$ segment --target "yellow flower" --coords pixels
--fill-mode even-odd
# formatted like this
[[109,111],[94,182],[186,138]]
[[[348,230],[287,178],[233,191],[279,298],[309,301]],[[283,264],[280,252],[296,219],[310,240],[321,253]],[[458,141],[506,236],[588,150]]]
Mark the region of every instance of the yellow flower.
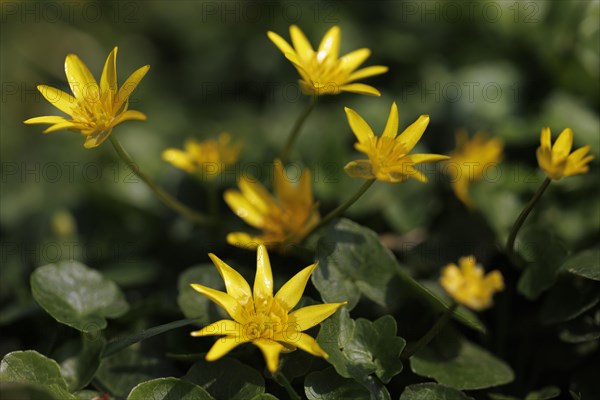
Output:
[[311,175],[308,169],[303,170],[297,186],[287,175],[280,160],[276,160],[274,164],[274,187],[275,197],[268,193],[264,186],[252,178],[244,176],[239,179],[238,184],[240,191],[234,190],[227,190],[224,195],[224,199],[231,209],[248,224],[263,231],[262,235],[254,236],[244,232],[234,232],[227,235],[227,242],[238,247],[254,249],[260,244],[285,251],[286,247],[300,242],[313,226],[317,224],[320,218],[313,196],[311,186]]
[[108,56],[104,66],[99,85],[85,64],[74,54],[67,55],[65,62],[65,71],[73,96],[58,89],[43,84],[36,87],[46,99],[59,110],[69,115],[71,119],[60,116],[46,116],[31,118],[25,121],[26,124],[53,124],[43,132],[48,133],[63,129],[78,131],[86,137],[84,147],[89,148],[97,147],[106,140],[115,126],[127,120],[145,120],[146,116],[141,112],[133,110],[127,110],[129,97],[150,68],[148,64],[132,73],[119,90],[117,83],[116,65],[117,47],[115,47]]
[[262,245],[257,248],[257,267],[254,285],[252,291],[246,280],[236,271],[212,253],[209,255],[225,282],[226,293],[197,284],[191,284],[192,288],[207,297],[225,310],[233,320],[223,319],[190,334],[195,337],[221,335],[225,336],[218,339],[206,355],[206,361],[216,361],[240,344],[251,342],[261,350],[265,358],[269,370],[272,374],[277,370],[280,353],[294,350],[299,348],[315,356],[327,358],[327,354],[312,337],[302,332],[315,326],[333,314],[340,307],[347,303],[332,303],[307,306],[291,312],[301,298],[309,278],[317,264],[306,267],[284,284],[277,293],[273,296],[273,280],[270,262],[266,248]]
[[573,141],[573,132],[571,128],[563,129],[553,146],[551,142],[551,132],[549,127],[544,127],[541,133],[541,144],[536,153],[539,166],[546,172],[548,177],[555,180],[570,176],[586,173],[589,169],[588,164],[594,157],[588,153],[591,146],[587,145],[571,153]]
[[482,310],[491,306],[494,293],[504,289],[503,277],[499,271],[495,270],[484,276],[484,271],[482,267],[477,264],[474,256],[459,258],[459,268],[456,264],[452,263],[444,267],[440,280],[441,285],[455,301],[468,307],[475,310]]
[[341,33],[339,26],[333,26],[324,36],[316,53],[305,35],[296,25],[290,25],[290,31],[293,47],[279,35],[269,30],[268,36],[284,55],[295,67],[302,78],[299,82],[301,88],[304,93],[313,95],[338,94],[343,91],[376,96],[380,96],[380,92],[372,86],[360,83],[355,83],[355,81],[387,72],[388,66],[372,66],[358,70],[356,70],[371,54],[370,50],[366,48],[358,49],[339,58],[340,40]]
[[195,174],[199,176],[203,179],[213,179],[224,169],[238,160],[240,149],[239,143],[231,143],[231,136],[224,132],[219,135],[218,140],[210,139],[200,142],[192,138],[186,140],[183,150],[172,148],[165,149],[162,153],[162,159],[181,169],[191,174]]
[[348,163],[344,169],[351,176],[366,179],[376,179],[391,183],[398,183],[403,182],[410,177],[423,182],[427,181],[426,176],[413,167],[421,163],[448,159],[448,156],[433,154],[408,154],[417,144],[424,132],[429,122],[429,116],[423,114],[412,124],[396,137],[398,130],[398,108],[394,102],[391,107],[386,126],[381,137],[376,137],[372,129],[362,117],[352,109],[345,108],[349,124],[359,142],[354,144],[357,150],[368,155],[369,160],[358,160]]
[[480,180],[488,168],[499,163],[502,157],[503,143],[501,139],[497,138],[493,138],[489,139],[484,133],[476,133],[470,141],[465,131],[456,134],[456,150],[450,154],[451,160],[447,163],[451,164],[451,168],[446,169],[452,181],[452,187],[457,197],[466,205],[470,207],[474,206],[469,194],[468,190],[470,183]]

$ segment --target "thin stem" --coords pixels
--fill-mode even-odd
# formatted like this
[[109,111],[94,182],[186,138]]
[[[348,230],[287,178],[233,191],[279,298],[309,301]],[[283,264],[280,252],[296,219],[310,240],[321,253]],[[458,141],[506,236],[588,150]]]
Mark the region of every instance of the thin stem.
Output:
[[324,218],[307,233],[305,237],[309,237],[311,234],[324,226],[330,222],[330,221],[339,216],[351,206],[372,186],[376,179],[369,179],[364,183],[352,197],[325,216]]
[[515,222],[510,233],[507,241],[506,248],[507,253],[512,260],[514,257],[514,243],[516,239],[518,233],[523,224],[540,199],[547,188],[551,182],[550,178],[546,177],[542,184],[528,203],[522,211]]
[[154,191],[158,198],[168,207],[174,210],[191,221],[201,225],[208,225],[213,222],[210,218],[195,211],[183,204],[170,195],[150,178],[142,172],[118,140],[114,134],[109,136],[110,140],[118,155],[122,159],[135,175],[141,179],[150,189]]
[[295,391],[290,382],[285,375],[279,372],[275,372],[275,374],[273,374],[273,377],[277,383],[278,383],[283,387],[285,388],[287,392],[290,399],[295,400],[301,400],[301,398],[299,394]]
[[415,344],[407,348],[401,355],[402,359],[406,360],[421,350],[434,339],[437,335],[448,322],[451,318],[458,305],[455,301],[448,308],[424,336],[419,339]]
[[289,157],[289,155],[298,136],[305,121],[315,107],[317,102],[317,96],[313,95],[308,106],[298,118],[295,123],[289,135],[285,146],[281,152],[279,157],[282,163],[286,163]]

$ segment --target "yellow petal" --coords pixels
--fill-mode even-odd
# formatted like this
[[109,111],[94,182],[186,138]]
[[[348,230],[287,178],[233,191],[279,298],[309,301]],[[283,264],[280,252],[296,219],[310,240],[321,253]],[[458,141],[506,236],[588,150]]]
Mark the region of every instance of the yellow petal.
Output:
[[206,356],[206,361],[215,361],[219,359],[228,353],[236,347],[240,345],[249,341],[239,337],[227,337],[227,336],[218,339],[209,351]]
[[227,293],[238,301],[239,303],[244,304],[249,300],[252,295],[252,293],[249,285],[243,276],[224,262],[213,253],[209,253],[209,256],[218,270],[226,286]]
[[91,134],[86,137],[86,141],[84,143],[84,147],[90,149],[88,148],[93,148],[97,147],[103,143],[110,135],[112,131],[112,129],[108,129],[101,131],[95,132]]
[[340,30],[338,26],[333,26],[325,35],[322,40],[319,46],[317,54],[317,60],[321,62],[326,59],[336,60],[339,56],[340,40]]
[[342,68],[347,71],[353,71],[359,66],[370,56],[371,52],[368,48],[362,48],[357,50],[356,50],[349,53],[340,58],[341,69]]
[[[407,177],[415,179],[425,184],[428,180],[426,176],[422,172],[418,170],[413,167],[412,162],[404,162],[399,165],[397,171],[395,166],[393,169],[394,170],[391,174],[393,178],[398,180],[399,182],[404,180],[403,177]],[[394,173],[398,173],[397,177]]]
[[317,265],[316,263],[305,268],[299,272],[284,284],[276,294],[275,299],[279,301],[279,303],[283,305],[286,312],[290,311],[294,307],[295,307],[300,300],[304,291],[309,278]]
[[93,76],[85,64],[74,54],[70,54],[66,56],[65,65],[65,71],[67,79],[73,93],[78,100],[93,101],[97,101],[99,93],[99,91],[97,83]]
[[69,129],[75,127],[75,124],[71,121],[65,120],[63,121],[55,124],[49,127],[42,132],[45,134],[60,130]]
[[253,341],[253,342],[262,352],[266,362],[268,370],[273,373],[277,370],[279,362],[280,353],[285,350],[284,346],[274,341],[265,339],[258,339]]
[[296,195],[300,200],[301,204],[306,206],[313,205],[314,201],[312,190],[312,175],[309,169],[303,169],[302,174]]
[[300,333],[294,338],[290,337],[291,340],[290,343],[308,353],[318,357],[328,358],[328,354],[323,350],[314,338],[304,333]]
[[266,247],[263,245],[259,245],[257,249],[257,267],[253,290],[254,300],[258,302],[258,299],[269,299],[273,297],[273,280],[270,261]]
[[245,176],[239,179],[238,185],[242,194],[245,198],[256,210],[262,214],[267,214],[271,208],[276,207],[276,203],[272,197],[262,184]]
[[582,160],[586,154],[587,154],[591,147],[589,144],[578,149],[569,155],[568,159],[569,161],[574,163]]
[[24,121],[25,124],[56,124],[60,123],[67,122],[69,121],[63,117],[57,116],[42,116],[38,117],[30,118]]
[[43,97],[55,107],[61,111],[71,115],[73,114],[73,110],[77,105],[77,101],[74,97],[67,93],[58,89],[45,85],[38,85],[37,88],[39,92],[43,95]]
[[162,159],[170,163],[176,167],[186,171],[192,173],[196,170],[197,166],[190,161],[187,153],[179,149],[173,148],[168,148],[163,151],[161,155]]
[[110,109],[113,107],[113,102],[118,90],[116,66],[116,58],[118,49],[116,46],[110,53],[107,58],[104,66],[100,80],[100,89],[102,98],[105,99]]
[[339,87],[339,90],[349,92],[379,97],[381,94],[377,89],[371,86],[365,84],[357,83],[352,83]]
[[445,155],[433,154],[411,154],[403,158],[414,164],[418,164],[428,162],[434,162],[439,161],[446,160],[450,159],[450,157]]
[[264,242],[258,237],[250,235],[244,232],[232,232],[227,235],[226,239],[227,243],[237,247],[249,250],[255,250],[259,244],[264,244]]
[[147,65],[140,68],[130,75],[118,91],[113,108],[113,113],[118,112],[125,104],[128,100],[130,96],[144,77],[150,68],[151,66]]
[[278,47],[281,52],[285,55],[288,53],[296,54],[295,53],[294,49],[290,46],[286,40],[285,40],[279,35],[271,31],[270,30],[267,34],[267,35],[272,42]]
[[210,324],[199,330],[191,332],[190,335],[194,337],[211,336],[221,335],[225,336],[236,337],[241,337],[243,332],[243,326],[236,322],[232,320],[223,319]]
[[191,284],[191,287],[198,292],[204,295],[214,302],[226,311],[235,321],[240,322],[244,321],[242,313],[242,308],[238,301],[234,298],[228,294],[221,291],[217,290],[198,284]]
[[542,128],[540,140],[541,142],[541,148],[550,150],[551,148],[551,131],[549,127],[545,127],[543,128]]
[[143,121],[147,119],[146,115],[143,113],[139,111],[133,110],[128,110],[120,114],[113,120],[112,125],[113,127],[125,121],[130,120],[134,120]]
[[310,43],[302,31],[295,25],[290,25],[290,33],[293,45],[296,52],[302,62],[307,62],[311,58],[314,53],[314,51]]
[[489,288],[493,291],[500,291],[504,289],[504,283],[502,274],[498,271],[496,270],[490,272],[486,275],[484,279],[483,284]]
[[355,111],[345,106],[346,115],[350,126],[358,141],[363,144],[369,144],[375,137],[372,129],[366,121]]
[[400,143],[404,144],[407,152],[413,149],[418,142],[422,136],[429,123],[430,119],[428,115],[421,115],[417,120],[404,130],[402,134],[395,139]]
[[336,312],[338,308],[348,303],[346,301],[342,303],[333,303],[314,305],[301,308],[289,314],[288,318],[289,324],[296,324],[298,331],[304,331],[318,324]]
[[363,79],[369,77],[382,74],[388,72],[388,67],[384,66],[371,66],[364,68],[354,72],[350,75],[346,81],[348,83]]
[[398,134],[398,123],[399,125],[398,116],[398,110],[395,102],[393,102],[389,114],[388,118],[382,137],[388,137],[392,139]]
[[234,213],[248,224],[257,228],[260,228],[264,226],[264,215],[255,207],[238,191],[229,189],[224,192],[224,199]]
[[274,189],[277,197],[285,203],[291,199],[292,200],[296,199],[297,195],[294,184],[287,177],[286,172],[280,160],[276,159],[274,163]]
[[571,128],[565,128],[561,133],[554,144],[552,150],[553,157],[560,159],[567,157],[571,150],[573,141],[573,132]]
[[455,194],[458,199],[469,208],[473,208],[474,204],[469,194],[469,179],[458,179],[452,182],[452,187]]
[[375,175],[373,174],[371,162],[367,160],[356,160],[348,163],[344,168],[344,169],[348,175],[355,178],[368,179],[374,179]]

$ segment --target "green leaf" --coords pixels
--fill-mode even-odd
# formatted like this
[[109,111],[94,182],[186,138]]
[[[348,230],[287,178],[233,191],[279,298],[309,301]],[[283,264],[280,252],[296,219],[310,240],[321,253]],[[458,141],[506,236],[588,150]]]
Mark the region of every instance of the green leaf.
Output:
[[576,319],[569,321],[562,326],[559,335],[560,339],[568,343],[582,343],[596,340],[600,338],[600,309],[596,309],[579,316]]
[[549,324],[568,321],[575,318],[596,306],[600,301],[600,283],[595,281],[569,274],[561,274],[556,285],[551,289],[545,297],[541,307],[540,316],[542,323]]
[[410,358],[411,368],[413,372],[424,377],[433,378],[439,383],[461,390],[473,390],[502,385],[511,382],[514,378],[514,374],[509,366],[485,350],[461,337],[453,329],[447,328],[439,334],[430,345]]
[[198,386],[186,381],[171,377],[156,379],[139,384],[133,389],[127,398],[127,400],[202,400],[215,400],[205,390]]
[[305,394],[309,400],[335,400],[342,399],[365,400],[371,400],[370,392],[364,387],[355,381],[356,380],[341,377],[334,369],[330,367],[322,371],[312,372],[305,378],[304,385]]
[[67,383],[61,374],[60,367],[56,361],[46,357],[33,350],[26,351],[17,351],[7,354],[2,360],[0,364],[0,382],[2,385],[2,398],[28,398],[37,399],[44,398],[60,400],[74,399],[76,397],[69,393]]
[[145,381],[152,379],[171,375],[175,375],[178,372],[172,368],[169,363],[162,359],[143,355],[138,352],[135,345],[122,351],[113,356],[103,359],[97,372],[96,377],[106,389],[108,391],[119,397],[126,397],[133,387]]
[[456,389],[442,385],[433,383],[425,383],[421,384],[418,384],[407,386],[400,397],[400,400],[473,400],[472,398],[467,396],[462,392]]
[[103,358],[111,356],[134,344],[169,331],[198,322],[198,319],[185,319],[172,322],[147,329],[112,341],[107,344],[102,355]]
[[124,314],[129,308],[123,294],[116,284],[106,279],[98,272],[76,261],[66,261],[56,264],[50,264],[36,269],[31,276],[31,287],[33,296],[40,306],[59,322],[63,323],[83,332],[94,332],[106,328],[106,318],[115,318]]
[[279,400],[279,399],[271,394],[265,393],[261,394],[260,394],[252,398],[251,400]]
[[547,231],[534,228],[529,228],[521,233],[518,237],[515,245],[517,251],[527,263],[527,264],[517,284],[518,291],[530,300],[535,300],[555,283],[557,275],[567,254],[567,251],[562,243],[558,238]]
[[62,374],[65,378],[71,391],[80,390],[87,386],[91,381],[100,365],[101,356],[106,342],[104,338],[98,332],[93,334],[82,333],[82,338],[79,351],[78,353],[72,354],[62,361],[60,365]]
[[318,342],[329,355],[328,362],[332,364],[340,375],[347,378],[353,378],[363,382],[367,376],[373,373],[386,384],[391,378],[402,371],[403,365],[400,359],[400,355],[406,344],[404,339],[396,336],[397,327],[394,318],[388,315],[380,318],[373,322],[360,318],[352,321],[347,310],[343,308],[334,315],[324,322],[317,338]]
[[525,398],[525,400],[547,400],[555,398],[559,396],[561,392],[560,388],[553,386],[548,386],[538,390],[529,393]]
[[194,364],[182,379],[203,387],[209,393],[217,399],[242,400],[248,399],[261,394],[265,392],[265,383],[261,373],[250,367],[234,359],[226,357],[213,362],[201,361]]
[[571,273],[591,280],[600,281],[600,249],[596,248],[594,249],[589,249],[581,252],[566,259],[560,268]]
[[[348,301],[347,308],[353,309],[363,295],[378,304],[390,308],[399,302],[400,296],[410,297],[408,301],[418,300],[426,304],[435,312],[443,312],[448,306],[442,300],[400,268],[393,254],[383,246],[376,233],[347,219],[342,219],[330,227],[323,234],[317,245],[317,255],[319,266],[312,275],[312,280],[325,302]],[[453,316],[458,320],[474,329],[485,332],[485,328],[474,315],[458,309]]]
[[224,288],[223,280],[215,267],[210,263],[205,265],[195,266],[187,269],[180,274],[178,283],[179,293],[177,300],[179,306],[186,318],[191,318],[198,319],[198,324],[204,324],[217,319],[220,315],[213,302],[209,300],[206,296],[201,295],[190,287],[190,283],[199,283],[205,286],[219,290]]

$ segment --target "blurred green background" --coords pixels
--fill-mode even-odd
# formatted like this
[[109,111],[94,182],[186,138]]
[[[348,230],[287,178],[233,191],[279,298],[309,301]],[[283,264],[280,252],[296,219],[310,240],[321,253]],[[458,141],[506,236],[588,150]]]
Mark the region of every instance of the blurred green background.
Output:
[[40,82],[68,91],[63,65],[66,54],[76,53],[98,78],[106,56],[115,45],[119,47],[117,67],[120,83],[138,67],[150,63],[151,69],[130,100],[130,108],[145,112],[148,122],[127,122],[113,130],[141,167],[186,204],[205,211],[207,189],[160,159],[163,148],[181,147],[186,137],[210,138],[225,130],[245,143],[238,169],[218,181],[221,190],[235,185],[236,173],[252,173],[268,185],[270,164],[283,145],[293,122],[309,100],[298,91],[296,71],[265,35],[271,29],[289,40],[288,25],[300,25],[315,47],[332,24],[342,29],[341,54],[363,47],[373,50],[365,65],[389,65],[389,73],[365,80],[383,92],[380,98],[346,94],[322,98],[304,128],[292,160],[313,170],[315,194],[324,215],[362,183],[345,176],[341,167],[357,156],[342,107],[355,108],[379,133],[383,129],[392,100],[398,103],[402,128],[422,114],[430,114],[432,121],[418,149],[444,154],[453,150],[455,132],[463,127],[472,133],[483,130],[506,141],[504,164],[472,189],[479,210],[469,212],[455,199],[440,165],[428,167],[431,183],[377,184],[350,212],[351,217],[385,235],[386,242],[417,276],[433,277],[442,264],[474,252],[487,266],[514,219],[544,177],[536,168],[535,152],[542,126],[551,126],[554,138],[567,126],[574,129],[576,148],[589,143],[595,158],[588,174],[554,183],[530,221],[557,234],[573,252],[600,240],[600,204],[598,200],[600,32],[600,2],[596,1],[280,1],[191,1],[23,2],[2,0],[1,5],[1,224],[0,322],[3,332],[0,352],[43,346],[45,338],[35,332],[49,322],[30,297],[28,279],[33,268],[72,257],[106,273],[124,288],[141,314],[146,307],[159,315],[176,315],[177,276],[186,266],[207,262],[208,250],[252,268],[253,255],[224,244],[225,229],[247,228],[221,203],[221,228],[209,231],[193,227],[162,206],[147,189],[130,174],[108,143],[87,151],[79,134],[62,131],[43,136],[43,126],[26,126],[21,121],[35,116],[60,114],[34,88]]

